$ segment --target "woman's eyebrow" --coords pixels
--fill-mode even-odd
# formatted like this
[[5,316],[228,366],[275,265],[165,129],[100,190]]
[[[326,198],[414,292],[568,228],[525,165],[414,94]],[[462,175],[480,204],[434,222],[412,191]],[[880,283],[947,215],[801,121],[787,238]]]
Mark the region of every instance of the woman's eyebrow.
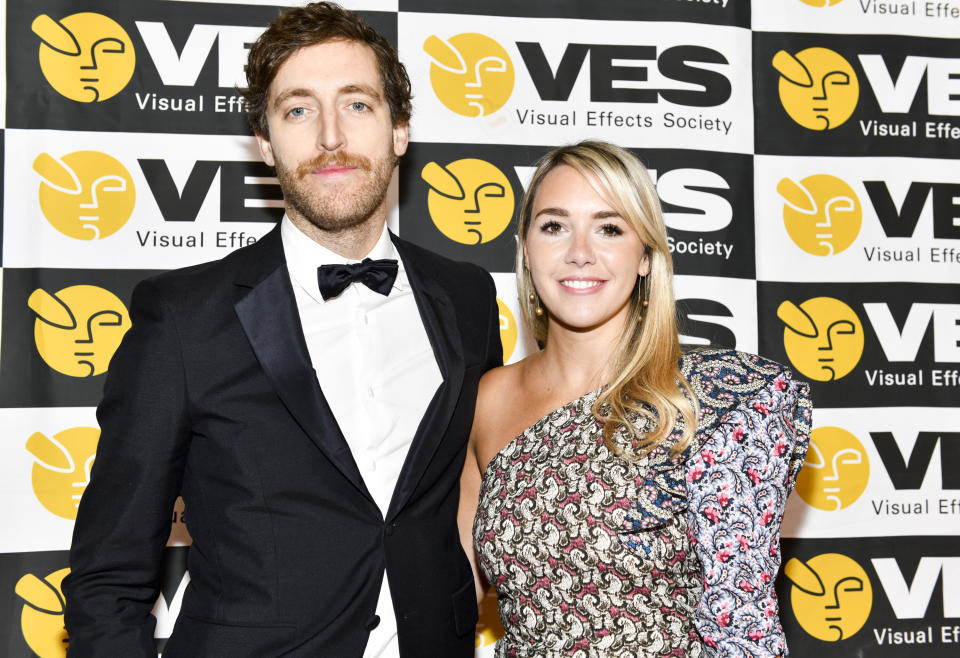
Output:
[[570,216],[566,209],[555,207],[548,207],[542,209],[535,214],[535,218],[541,215],[545,215],[565,217]]

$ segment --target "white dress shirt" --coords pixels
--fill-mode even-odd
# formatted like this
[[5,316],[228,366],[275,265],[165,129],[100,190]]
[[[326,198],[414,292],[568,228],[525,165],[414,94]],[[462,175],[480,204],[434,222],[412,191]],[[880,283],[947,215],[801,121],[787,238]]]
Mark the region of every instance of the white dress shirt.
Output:
[[[322,391],[344,435],[369,492],[385,516],[410,444],[428,405],[443,379],[420,317],[409,281],[385,226],[378,242],[366,257],[396,259],[400,268],[388,297],[371,290],[361,283],[352,283],[340,295],[325,301],[319,291],[317,269],[319,265],[360,262],[342,257],[316,243],[284,216],[281,226],[282,243],[310,358]],[[371,632],[363,658],[399,657],[396,620],[385,574],[376,611],[381,623]]]

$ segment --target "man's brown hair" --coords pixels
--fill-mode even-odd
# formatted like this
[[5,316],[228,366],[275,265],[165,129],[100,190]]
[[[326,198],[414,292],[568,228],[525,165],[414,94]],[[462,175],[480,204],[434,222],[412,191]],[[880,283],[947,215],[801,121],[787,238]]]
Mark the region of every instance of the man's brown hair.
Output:
[[267,116],[270,86],[279,68],[289,57],[302,48],[334,40],[354,41],[369,46],[375,54],[393,125],[408,123],[411,113],[411,86],[405,67],[399,61],[396,50],[388,40],[367,25],[356,15],[331,2],[316,2],[301,8],[293,8],[279,15],[260,36],[250,49],[246,70],[247,88],[240,90],[246,100],[248,121],[254,133],[269,139]]

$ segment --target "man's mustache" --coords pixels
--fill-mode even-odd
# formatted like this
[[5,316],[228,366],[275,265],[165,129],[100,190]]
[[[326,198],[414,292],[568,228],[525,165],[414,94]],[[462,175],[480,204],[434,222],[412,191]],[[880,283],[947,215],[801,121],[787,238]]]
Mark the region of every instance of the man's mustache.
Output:
[[341,152],[334,152],[332,153],[324,153],[309,161],[301,163],[297,168],[296,174],[300,177],[304,177],[320,169],[333,165],[345,167],[350,167],[362,170],[371,170],[371,161],[367,157]]

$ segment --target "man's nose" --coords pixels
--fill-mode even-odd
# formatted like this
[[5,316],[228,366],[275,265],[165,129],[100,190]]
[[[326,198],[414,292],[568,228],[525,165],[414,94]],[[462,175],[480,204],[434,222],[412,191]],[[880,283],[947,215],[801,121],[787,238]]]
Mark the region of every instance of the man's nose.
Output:
[[335,151],[345,146],[345,137],[339,116],[335,110],[327,110],[322,114],[317,139],[317,145],[318,149],[329,151]]

